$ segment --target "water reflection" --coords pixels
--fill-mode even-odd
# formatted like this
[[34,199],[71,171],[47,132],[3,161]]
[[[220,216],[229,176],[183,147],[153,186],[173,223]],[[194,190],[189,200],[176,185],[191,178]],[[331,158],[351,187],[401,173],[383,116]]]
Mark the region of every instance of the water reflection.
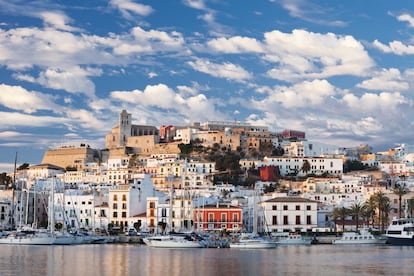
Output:
[[22,246],[0,245],[0,275],[61,275],[65,276],[100,275],[243,275],[371,275],[412,275],[412,261],[414,257],[414,247],[374,246],[363,247],[353,246],[332,246],[328,245],[306,246],[290,246],[264,250],[210,249],[166,249],[154,248],[138,245],[114,245],[44,246]]

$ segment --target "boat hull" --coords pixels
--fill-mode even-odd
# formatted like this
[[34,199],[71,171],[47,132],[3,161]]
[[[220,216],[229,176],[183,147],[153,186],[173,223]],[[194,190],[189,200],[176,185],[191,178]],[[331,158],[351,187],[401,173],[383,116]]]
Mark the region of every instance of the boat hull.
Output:
[[55,238],[51,237],[35,237],[31,238],[27,237],[22,238],[10,237],[0,238],[0,244],[4,244],[23,245],[53,245],[55,241]]
[[410,238],[402,238],[392,237],[388,237],[387,239],[387,243],[391,245],[408,246],[414,246],[414,239]]

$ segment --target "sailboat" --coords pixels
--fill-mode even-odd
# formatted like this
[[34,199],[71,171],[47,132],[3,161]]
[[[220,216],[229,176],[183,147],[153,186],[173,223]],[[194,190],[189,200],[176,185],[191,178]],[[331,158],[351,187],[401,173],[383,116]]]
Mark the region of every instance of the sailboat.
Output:
[[[196,235],[184,233],[179,233],[171,232],[167,235],[159,235],[144,237],[143,241],[146,245],[151,247],[170,248],[201,248],[204,246],[200,242],[200,238]],[[171,181],[170,204],[170,212],[169,216],[170,220],[170,225],[172,225],[172,221],[173,215],[172,216],[173,204],[173,193],[174,189],[173,182],[173,176],[171,176]]]
[[258,235],[257,230],[257,204],[256,200],[257,196],[255,191],[253,206],[253,233],[242,233],[239,238],[240,239],[230,242],[229,246],[230,248],[245,249],[271,249],[276,247],[276,243],[270,239]]
[[[21,226],[15,231],[10,232],[5,236],[0,239],[0,244],[25,245],[50,245],[54,244],[56,239],[53,232],[54,225],[53,218],[53,202],[51,203],[49,202],[49,209],[51,210],[49,220],[49,230],[43,229],[37,229],[30,226]],[[52,196],[48,197],[50,201],[53,196],[54,188],[55,183],[53,181],[52,186]],[[24,191],[21,189],[21,193]]]

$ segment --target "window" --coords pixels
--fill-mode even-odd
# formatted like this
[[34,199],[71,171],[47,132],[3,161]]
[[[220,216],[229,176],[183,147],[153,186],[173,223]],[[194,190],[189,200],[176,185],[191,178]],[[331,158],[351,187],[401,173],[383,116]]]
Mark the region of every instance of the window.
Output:
[[113,209],[117,209],[118,207],[117,208],[117,203],[113,203]]
[[300,210],[300,205],[297,205],[295,206],[296,210]]
[[115,218],[119,217],[117,215],[117,212],[113,212],[113,217]]
[[233,216],[233,222],[238,222],[239,221],[239,217],[237,213],[234,213]]
[[222,213],[221,216],[221,220],[222,222],[226,222],[227,220],[227,214],[226,213]]
[[127,204],[126,203],[122,203],[122,209],[127,209]]
[[284,205],[283,208],[283,210],[288,210],[288,205]]
[[277,216],[273,216],[272,219],[272,225],[277,225]]
[[272,210],[277,210],[277,205],[273,205],[272,208]]
[[312,224],[311,221],[311,217],[309,214],[307,217],[307,224]]
[[113,200],[116,201],[118,200],[118,198],[116,194],[114,195],[113,196]]
[[150,202],[149,204],[149,208],[155,208],[155,202]]
[[296,216],[296,224],[299,225],[301,224],[301,220],[300,216]]
[[124,193],[122,196],[122,201],[126,201],[127,199],[126,200],[126,195]]
[[126,212],[122,212],[122,218],[126,218],[127,217]]
[[307,210],[310,211],[311,210],[311,206],[309,205],[307,205]]
[[284,225],[288,225],[288,217],[286,214],[283,218],[283,223]]
[[210,222],[214,222],[214,213],[209,213],[208,216],[208,221]]

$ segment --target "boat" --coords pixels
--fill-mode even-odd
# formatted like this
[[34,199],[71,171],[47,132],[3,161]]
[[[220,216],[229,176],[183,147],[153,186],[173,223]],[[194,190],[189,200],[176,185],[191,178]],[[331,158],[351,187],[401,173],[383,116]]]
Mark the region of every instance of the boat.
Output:
[[152,247],[165,248],[202,248],[203,246],[200,242],[200,241],[188,235],[183,236],[179,235],[159,235],[155,236],[150,236],[143,238],[143,242],[148,246]]
[[364,244],[379,245],[387,243],[387,239],[383,237],[374,235],[366,229],[362,229],[361,231],[357,232],[344,232],[341,238],[336,240],[333,240],[332,243],[336,245],[341,244]]
[[275,248],[277,243],[269,239],[256,235],[243,233],[240,237],[240,238],[234,241],[230,242],[229,246],[230,248],[245,249],[268,249]]
[[293,233],[288,233],[288,235],[277,235],[276,239],[275,240],[277,245],[310,245],[313,243],[313,239],[309,237],[302,236],[301,234]]
[[9,232],[7,235],[0,238],[0,244],[26,245],[50,245],[54,244],[55,238],[50,232],[37,229],[33,229],[23,228],[24,229],[19,229],[15,231]]
[[414,218],[393,218],[392,222],[387,229],[385,235],[387,239],[387,243],[394,245],[414,245]]

